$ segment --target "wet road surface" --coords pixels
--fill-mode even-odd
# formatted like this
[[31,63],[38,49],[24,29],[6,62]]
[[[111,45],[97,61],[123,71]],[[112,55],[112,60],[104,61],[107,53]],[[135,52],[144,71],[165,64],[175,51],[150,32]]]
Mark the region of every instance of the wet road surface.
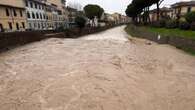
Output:
[[49,39],[20,47],[0,54],[0,110],[195,110],[195,57],[189,55],[168,45],[160,45],[153,43],[150,45],[149,41],[133,38],[129,41],[126,37],[130,37],[124,31],[124,26],[114,28],[101,33],[94,34],[77,39]]

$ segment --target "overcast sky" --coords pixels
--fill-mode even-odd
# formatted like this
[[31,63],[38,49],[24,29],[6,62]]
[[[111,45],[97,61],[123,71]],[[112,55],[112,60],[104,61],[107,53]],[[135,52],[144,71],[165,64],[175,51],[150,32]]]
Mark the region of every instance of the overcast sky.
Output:
[[[124,14],[125,14],[125,10],[128,4],[131,3],[132,0],[67,0],[67,4],[74,3],[78,3],[82,5],[83,7],[88,4],[97,4],[104,8],[105,12],[110,13],[118,12]],[[181,1],[190,1],[188,0],[165,0],[161,6],[161,7],[164,6],[169,6],[171,4]]]

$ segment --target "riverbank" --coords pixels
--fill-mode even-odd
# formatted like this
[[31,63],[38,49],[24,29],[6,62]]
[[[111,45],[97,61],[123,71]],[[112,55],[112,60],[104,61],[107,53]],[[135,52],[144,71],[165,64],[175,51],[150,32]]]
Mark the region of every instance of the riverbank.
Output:
[[154,41],[160,44],[169,44],[174,46],[185,51],[186,52],[192,54],[190,55],[195,55],[195,32],[193,31],[183,31],[175,29],[173,29],[157,28],[146,26],[136,26],[132,24],[129,24],[125,29],[125,31],[129,34],[134,37],[144,38],[149,40]]
[[0,33],[0,52],[6,51],[13,48],[27,44],[38,41],[49,38],[77,38],[82,36],[91,34],[104,31],[111,28],[118,26],[121,26],[119,25],[113,25],[111,26],[98,27],[94,28],[88,27],[84,28],[81,30],[77,28],[68,29],[61,31],[36,31],[20,32],[2,33]]

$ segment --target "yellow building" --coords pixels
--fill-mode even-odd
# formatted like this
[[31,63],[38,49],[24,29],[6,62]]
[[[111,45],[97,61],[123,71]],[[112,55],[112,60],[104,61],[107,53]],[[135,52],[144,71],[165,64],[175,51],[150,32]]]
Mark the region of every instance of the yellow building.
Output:
[[173,13],[173,18],[175,19],[179,19],[183,18],[186,13],[193,11],[195,11],[195,1],[191,1],[187,2],[179,2],[172,5]]
[[25,6],[23,0],[1,0],[0,3],[0,32],[4,32],[5,30],[5,32],[20,31],[24,31],[26,27],[26,21]]

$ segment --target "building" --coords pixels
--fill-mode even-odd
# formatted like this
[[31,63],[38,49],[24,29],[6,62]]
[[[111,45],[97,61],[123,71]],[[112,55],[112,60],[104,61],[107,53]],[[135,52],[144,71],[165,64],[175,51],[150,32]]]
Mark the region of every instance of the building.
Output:
[[35,30],[53,30],[57,29],[61,27],[66,28],[68,27],[68,12],[65,5],[66,5],[66,1],[64,0],[1,0],[0,3],[0,30],[1,32],[5,31],[7,32],[16,31]]
[[113,13],[112,16],[114,19],[115,24],[120,24],[121,14],[117,13]]
[[25,0],[26,13],[27,17],[27,29],[34,30],[46,30],[47,28],[46,10],[46,0]]
[[103,19],[103,20],[106,24],[107,25],[118,24],[116,23],[120,24],[122,23],[126,23],[130,22],[130,18],[124,15],[122,15],[118,13],[111,14],[107,13],[104,13],[101,19]]
[[132,20],[128,17],[123,15],[121,15],[121,21],[120,19],[121,23],[128,23]]
[[67,16],[65,4],[66,3],[65,0],[25,0],[26,12],[27,17],[28,29],[33,30],[53,30],[57,29],[61,27],[67,27]]
[[55,7],[47,3],[46,4],[46,21],[47,23],[46,24],[47,30],[54,30],[55,29],[54,26],[54,19],[55,17],[53,16],[57,15],[55,13],[55,9],[56,11]]
[[[172,9],[170,8],[164,7],[160,9],[160,12],[159,19],[168,18],[166,19],[171,19],[173,15],[172,13]],[[152,22],[157,21],[157,9],[153,9],[155,10],[151,10],[149,13],[150,21]]]
[[114,21],[114,17],[111,15],[113,14],[105,13],[105,17],[106,21],[113,23]]
[[65,4],[66,6],[66,1],[64,0],[47,0],[48,4],[48,5],[52,6],[52,10],[51,8],[53,21],[54,29],[56,29],[62,27],[66,27],[67,29],[68,25],[68,14]]
[[25,31],[26,27],[26,21],[25,6],[23,0],[1,0],[0,3],[0,32],[4,32],[21,31]]
[[103,13],[100,19],[100,22],[105,23],[105,25],[110,25],[114,24],[114,19],[111,14],[107,13]]
[[195,1],[187,1],[189,2],[185,1],[187,2],[180,2],[176,3],[171,6],[173,10],[173,19],[179,19],[183,17],[184,17],[185,14],[192,11],[195,11]]
[[131,21],[129,17],[122,15],[118,13],[115,13],[111,15],[114,19],[115,24],[127,23]]
[[78,17],[78,10],[70,7],[67,7],[68,13],[68,22],[70,27],[74,27],[75,25],[75,19],[77,15]]

